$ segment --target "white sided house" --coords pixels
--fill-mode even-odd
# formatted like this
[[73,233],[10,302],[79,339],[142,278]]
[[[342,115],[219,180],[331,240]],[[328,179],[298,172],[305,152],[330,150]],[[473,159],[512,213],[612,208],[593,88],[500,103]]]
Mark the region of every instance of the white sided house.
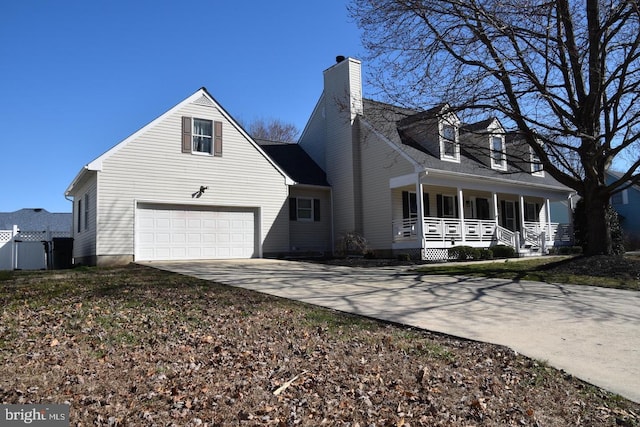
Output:
[[498,120],[492,119],[465,126],[446,103],[425,111],[410,110],[362,98],[361,62],[352,58],[337,57],[337,63],[324,72],[324,90],[303,132],[299,144],[325,172],[332,190],[333,208],[333,238],[336,242],[349,233],[357,233],[366,238],[370,248],[381,257],[404,253],[423,259],[447,259],[447,248],[462,245],[485,248],[500,244],[511,246],[522,256],[546,253],[550,246],[570,243],[569,225],[552,222],[549,205],[555,201],[566,201],[573,191],[560,184],[542,170],[541,166],[529,149],[508,136]]
[[73,201],[74,260],[76,264],[99,265],[120,264],[135,261],[232,258],[273,256],[290,251],[289,220],[289,186],[296,184],[233,119],[205,89],[201,89],[84,167],[65,191]]

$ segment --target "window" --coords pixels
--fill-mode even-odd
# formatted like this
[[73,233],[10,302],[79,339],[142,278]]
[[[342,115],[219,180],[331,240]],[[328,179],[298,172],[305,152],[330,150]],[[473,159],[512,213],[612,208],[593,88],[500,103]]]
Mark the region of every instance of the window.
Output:
[[205,119],[186,117],[182,117],[182,153],[199,153],[208,154],[216,156],[222,156],[222,122]]
[[447,195],[443,195],[443,217],[456,217],[456,207],[455,198],[456,197]]
[[459,154],[456,138],[456,131],[454,126],[448,124],[444,124],[442,134],[442,157],[452,159],[458,159],[458,152]]
[[84,198],[84,229],[87,230],[89,226],[89,194],[87,193]]
[[77,232],[81,232],[82,220],[82,201],[83,200],[79,199],[77,205]]
[[544,175],[543,166],[541,162],[539,157],[531,150],[530,160],[531,164],[531,170],[532,174],[539,176],[540,176]]
[[490,213],[489,200],[485,198],[476,198],[475,202],[476,210],[476,216],[478,219],[485,220],[491,219]]
[[312,199],[302,198],[297,199],[297,220],[304,220],[311,221],[313,217],[313,204]]
[[525,221],[526,221],[539,222],[540,204],[537,203],[525,202],[525,213],[524,211]]
[[212,130],[213,128],[212,121],[208,120],[198,119],[193,119],[192,148],[192,152],[211,153],[212,141]]
[[506,161],[504,149],[504,138],[501,136],[492,136],[491,139],[491,160],[492,168],[501,169],[503,170],[506,169]]
[[320,221],[320,200],[311,198],[295,198],[293,197],[289,199],[290,209],[290,221],[310,221],[316,222]]
[[443,195],[439,194],[436,196],[437,208],[437,216],[441,218],[443,217],[448,218],[454,218],[458,217],[458,208],[457,203],[458,197],[451,195]]
[[622,191],[615,193],[611,196],[611,204],[614,205],[621,205],[628,204],[628,194],[626,189]]
[[[417,196],[415,192],[404,191],[402,192],[403,214],[403,219],[410,219],[417,218],[418,214],[417,203]],[[423,193],[423,212],[424,216],[429,216],[429,193]]]

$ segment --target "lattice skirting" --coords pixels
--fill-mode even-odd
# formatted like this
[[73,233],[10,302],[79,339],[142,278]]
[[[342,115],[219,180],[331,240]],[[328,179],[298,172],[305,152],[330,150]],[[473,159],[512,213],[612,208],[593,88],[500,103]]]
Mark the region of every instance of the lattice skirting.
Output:
[[423,255],[421,259],[431,261],[448,261],[448,249],[431,248],[427,248],[423,250]]

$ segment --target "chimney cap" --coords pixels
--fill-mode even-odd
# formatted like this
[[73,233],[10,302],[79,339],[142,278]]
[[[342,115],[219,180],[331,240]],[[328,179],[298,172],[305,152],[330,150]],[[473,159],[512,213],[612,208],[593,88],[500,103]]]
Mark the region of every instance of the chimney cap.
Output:
[[341,55],[337,55],[339,56],[336,56],[336,63],[339,63],[345,60],[346,59],[345,56]]

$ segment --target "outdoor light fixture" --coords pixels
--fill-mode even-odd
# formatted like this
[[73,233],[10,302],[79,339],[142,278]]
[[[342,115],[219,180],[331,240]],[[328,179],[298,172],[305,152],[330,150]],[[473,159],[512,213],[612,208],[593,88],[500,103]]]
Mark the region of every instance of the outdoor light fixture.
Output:
[[191,194],[192,198],[200,198],[208,188],[208,186],[200,186],[199,190]]

